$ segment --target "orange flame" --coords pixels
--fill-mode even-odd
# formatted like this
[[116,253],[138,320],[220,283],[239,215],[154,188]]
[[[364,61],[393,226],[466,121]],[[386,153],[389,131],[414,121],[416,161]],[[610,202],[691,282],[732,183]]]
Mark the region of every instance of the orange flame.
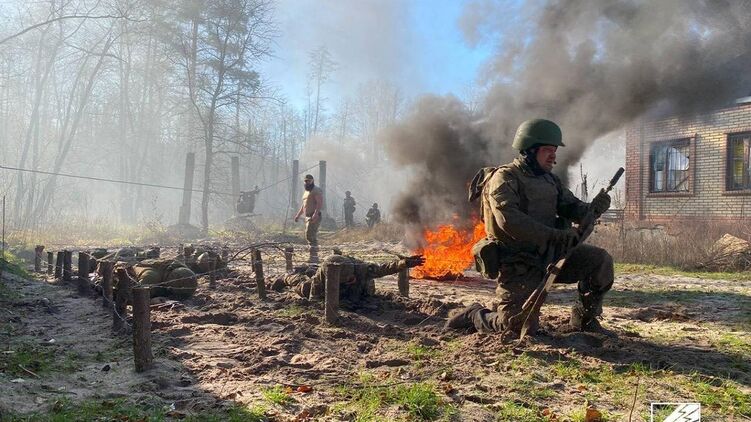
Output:
[[424,255],[426,259],[425,265],[412,269],[412,277],[417,278],[424,278],[440,280],[455,279],[461,277],[464,271],[469,268],[473,261],[471,249],[474,243],[485,237],[484,226],[482,222],[477,222],[472,232],[459,231],[453,225],[440,225],[434,231],[426,230],[423,235],[427,245],[418,252]]

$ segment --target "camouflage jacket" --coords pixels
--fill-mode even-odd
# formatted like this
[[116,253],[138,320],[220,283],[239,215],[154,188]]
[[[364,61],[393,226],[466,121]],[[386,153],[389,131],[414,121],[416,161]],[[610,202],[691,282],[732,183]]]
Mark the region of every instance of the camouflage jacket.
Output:
[[576,198],[571,191],[564,187],[558,177],[550,173],[536,176],[521,158],[517,158],[511,163],[500,167],[493,173],[482,189],[482,213],[486,233],[489,239],[497,240],[505,247],[513,251],[525,252],[540,256],[544,254],[550,242],[552,234],[557,227],[557,223],[562,218],[578,222],[586,215],[589,205]]

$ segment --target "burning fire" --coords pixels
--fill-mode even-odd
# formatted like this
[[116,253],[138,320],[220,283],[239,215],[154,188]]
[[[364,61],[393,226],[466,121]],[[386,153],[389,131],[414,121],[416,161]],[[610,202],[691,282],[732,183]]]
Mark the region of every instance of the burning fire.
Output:
[[463,273],[471,264],[473,260],[471,249],[473,244],[485,236],[484,225],[479,220],[474,227],[473,232],[464,232],[449,224],[439,226],[433,231],[427,229],[424,233],[424,238],[427,244],[423,249],[417,252],[424,255],[426,259],[425,265],[412,269],[412,277],[417,278],[423,278],[441,280],[455,279],[461,277]]

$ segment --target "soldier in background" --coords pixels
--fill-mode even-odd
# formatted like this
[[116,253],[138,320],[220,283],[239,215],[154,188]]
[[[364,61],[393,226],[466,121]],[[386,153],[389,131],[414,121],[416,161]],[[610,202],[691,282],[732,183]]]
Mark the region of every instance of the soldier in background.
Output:
[[426,259],[421,255],[417,255],[399,259],[383,264],[363,261],[351,256],[334,254],[326,258],[320,267],[308,266],[299,267],[295,272],[281,276],[281,282],[274,282],[275,285],[290,287],[300,296],[312,300],[321,300],[324,296],[326,278],[325,269],[327,264],[338,264],[342,266],[339,277],[340,289],[340,299],[356,303],[375,293],[375,283],[374,279],[397,273],[405,269],[423,265]]
[[356,207],[356,203],[355,198],[351,196],[351,192],[346,190],[345,197],[343,203],[343,207],[345,223],[345,227],[349,228],[354,226],[354,214]]
[[304,187],[305,191],[302,197],[302,203],[300,208],[294,218],[296,223],[304,213],[305,217],[305,238],[310,247],[310,262],[318,262],[318,241],[317,236],[322,218],[323,198],[323,190],[315,185],[313,176],[310,173],[304,176]]
[[127,268],[128,273],[140,284],[147,286],[152,286],[150,292],[152,297],[156,297],[160,296],[173,298],[179,300],[186,299],[193,295],[197,288],[197,279],[196,275],[192,270],[182,263],[175,259],[147,259]]
[[366,222],[369,228],[371,228],[376,224],[380,223],[381,219],[381,215],[377,203],[374,203],[368,211],[366,215]]

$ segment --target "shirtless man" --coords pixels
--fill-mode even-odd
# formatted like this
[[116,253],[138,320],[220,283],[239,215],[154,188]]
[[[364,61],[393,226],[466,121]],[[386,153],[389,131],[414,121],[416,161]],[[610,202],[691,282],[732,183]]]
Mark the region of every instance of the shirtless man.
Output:
[[294,218],[294,222],[298,222],[300,217],[305,214],[305,238],[310,247],[310,262],[318,262],[318,245],[317,234],[322,218],[321,210],[323,206],[323,190],[319,187],[315,186],[313,175],[307,174],[304,178],[304,187],[305,191],[302,198],[302,203],[300,208]]

